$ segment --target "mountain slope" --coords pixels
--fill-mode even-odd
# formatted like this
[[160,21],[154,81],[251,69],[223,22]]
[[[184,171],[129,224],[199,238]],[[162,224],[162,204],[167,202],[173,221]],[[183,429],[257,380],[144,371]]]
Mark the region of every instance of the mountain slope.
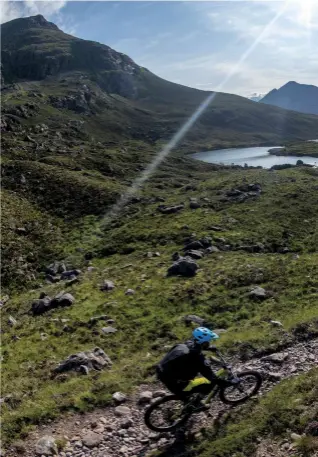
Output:
[[264,104],[274,105],[279,107],[304,113],[314,114],[318,115],[318,87],[313,85],[300,84],[294,81],[290,81],[279,89],[274,89],[266,95],[261,101]]
[[[6,83],[20,82],[24,88],[26,81],[37,81],[41,91],[49,91],[48,84],[59,94],[82,90],[84,85],[89,89],[84,89],[83,95],[86,99],[90,97],[89,90],[99,91],[96,98],[100,99],[111,94],[124,98],[114,99],[111,113],[102,106],[99,114],[104,124],[108,124],[108,118],[115,113],[121,113],[120,133],[130,127],[132,117],[137,125],[143,127],[146,117],[147,131],[154,129],[154,139],[168,139],[185,120],[210,93],[165,81],[138,65],[125,55],[117,52],[105,45],[73,37],[64,33],[53,24],[48,22],[40,15],[28,18],[17,19],[2,25],[2,74]],[[301,139],[310,139],[318,129],[318,122],[316,118],[298,115],[277,108],[260,106],[242,97],[219,93],[190,133],[187,138],[203,148],[217,146],[222,142],[234,142],[279,142],[286,138]],[[122,112],[124,107],[133,110],[133,115]]]

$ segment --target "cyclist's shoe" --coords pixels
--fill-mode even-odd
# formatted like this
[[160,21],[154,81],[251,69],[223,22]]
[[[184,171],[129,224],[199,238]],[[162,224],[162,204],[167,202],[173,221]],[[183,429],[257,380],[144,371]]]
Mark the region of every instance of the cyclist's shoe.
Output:
[[224,388],[233,386],[237,386],[240,382],[240,380],[236,378],[232,378],[234,379],[223,380],[225,379],[220,379],[218,382],[218,384],[219,386]]

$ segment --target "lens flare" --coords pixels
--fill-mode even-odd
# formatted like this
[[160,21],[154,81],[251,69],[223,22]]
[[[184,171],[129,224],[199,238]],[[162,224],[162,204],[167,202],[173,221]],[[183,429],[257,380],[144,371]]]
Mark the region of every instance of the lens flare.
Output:
[[168,155],[171,151],[182,139],[204,112],[213,102],[218,92],[222,91],[224,87],[239,70],[241,66],[262,40],[270,31],[270,30],[273,25],[285,11],[286,7],[290,0],[286,0],[283,4],[282,7],[273,18],[264,28],[260,34],[243,54],[214,92],[208,95],[208,96],[201,104],[192,115],[181,127],[167,144],[159,152],[153,160],[127,190],[126,192],[104,217],[101,223],[101,227],[104,228],[120,213],[123,208],[156,170],[157,168]]

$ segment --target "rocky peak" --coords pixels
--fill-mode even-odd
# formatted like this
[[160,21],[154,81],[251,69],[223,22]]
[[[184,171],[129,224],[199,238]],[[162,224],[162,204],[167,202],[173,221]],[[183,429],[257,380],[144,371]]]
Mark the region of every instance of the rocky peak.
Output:
[[34,28],[44,28],[56,30],[59,30],[57,26],[53,23],[46,20],[41,14],[33,16],[28,17],[15,19],[6,23],[1,26],[3,32],[8,30],[9,28],[12,33],[17,32],[20,30],[24,30]]

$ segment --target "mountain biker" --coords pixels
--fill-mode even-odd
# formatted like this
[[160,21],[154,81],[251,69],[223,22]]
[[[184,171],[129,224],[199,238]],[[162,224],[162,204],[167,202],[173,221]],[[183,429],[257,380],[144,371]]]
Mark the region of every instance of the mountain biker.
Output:
[[157,366],[157,375],[159,379],[172,393],[177,395],[181,398],[185,398],[187,394],[184,390],[187,386],[199,373],[210,382],[202,385],[199,390],[202,391],[211,389],[211,382],[214,386],[217,383],[223,385],[229,385],[228,381],[221,380],[215,375],[210,367],[209,361],[204,357],[203,350],[214,352],[217,350],[214,346],[210,346],[210,342],[216,340],[220,337],[215,333],[208,329],[203,327],[197,327],[192,334],[192,339],[183,343],[175,345],[164,357]]

